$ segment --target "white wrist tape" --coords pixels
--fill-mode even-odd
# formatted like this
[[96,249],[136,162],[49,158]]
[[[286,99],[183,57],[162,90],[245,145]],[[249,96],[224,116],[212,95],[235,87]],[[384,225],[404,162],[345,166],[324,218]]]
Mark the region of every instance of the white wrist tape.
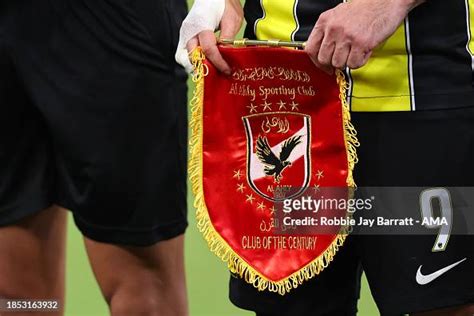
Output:
[[178,63],[185,67],[188,72],[192,72],[192,66],[190,62],[186,46],[189,40],[197,36],[201,32],[206,30],[213,31],[217,30],[223,15],[225,7],[225,0],[196,0],[187,16],[183,22],[180,31],[180,36],[175,58]]

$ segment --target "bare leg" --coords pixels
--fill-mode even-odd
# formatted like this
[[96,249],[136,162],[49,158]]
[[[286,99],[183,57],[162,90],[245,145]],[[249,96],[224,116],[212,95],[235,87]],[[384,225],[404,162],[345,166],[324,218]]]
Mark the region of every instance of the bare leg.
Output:
[[[0,282],[0,297],[10,299],[30,299],[59,300],[62,306],[64,302],[65,245],[67,213],[64,209],[54,206],[26,218],[11,226],[0,228],[0,269],[1,273]],[[30,315],[32,313],[7,313],[2,312],[1,316],[12,315],[17,316]],[[34,315],[54,316],[63,314],[63,311],[56,313],[34,313]]]
[[85,238],[86,247],[94,273],[113,316],[129,315],[141,315],[152,316],[156,315],[177,316],[184,316],[188,315],[187,297],[186,290],[184,264],[184,235],[162,242],[149,247],[127,247],[96,242]]

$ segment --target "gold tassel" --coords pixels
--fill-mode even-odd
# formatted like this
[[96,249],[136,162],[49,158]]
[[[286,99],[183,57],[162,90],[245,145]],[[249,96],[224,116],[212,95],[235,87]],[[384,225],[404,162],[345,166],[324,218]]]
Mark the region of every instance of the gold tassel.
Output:
[[[204,87],[204,79],[210,70],[204,62],[205,56],[200,48],[196,48],[190,55],[194,70],[192,77],[195,87],[190,104],[190,135],[189,146],[190,154],[188,166],[188,172],[194,199],[194,206],[196,210],[197,225],[212,252],[227,263],[229,270],[251,284],[260,291],[267,290],[283,295],[301,284],[317,275],[333,261],[335,254],[343,244],[349,231],[349,227],[342,227],[332,244],[317,258],[296,272],[284,279],[277,281],[270,280],[258,272],[239,256],[217,232],[210,219],[204,197],[203,189],[202,146],[203,139],[202,135]],[[343,107],[343,117],[347,154],[349,167],[347,180],[348,186],[356,186],[352,177],[352,171],[357,160],[356,147],[358,143],[355,130],[350,121],[349,107],[346,98],[346,82],[342,73],[338,73],[337,78],[340,89],[340,96]]]

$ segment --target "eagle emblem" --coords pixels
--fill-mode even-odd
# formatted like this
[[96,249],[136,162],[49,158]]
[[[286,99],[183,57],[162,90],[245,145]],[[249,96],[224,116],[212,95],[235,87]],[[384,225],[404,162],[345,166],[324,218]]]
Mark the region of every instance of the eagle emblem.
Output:
[[[273,112],[269,113],[256,114],[242,117],[247,137],[247,178],[250,188],[260,196],[271,201],[279,201],[283,199],[278,192],[285,192],[284,198],[291,198],[297,196],[307,188],[311,177],[310,166],[311,156],[310,152],[311,136],[311,118],[306,114]],[[286,126],[280,126],[277,122],[284,122]]]
[[291,166],[292,164],[288,159],[290,155],[296,146],[301,143],[301,135],[291,137],[284,142],[278,157],[275,154],[271,149],[267,137],[259,135],[257,139],[256,146],[256,155],[265,166],[264,171],[266,175],[273,176],[276,183],[280,183],[282,177],[282,173],[285,168]]

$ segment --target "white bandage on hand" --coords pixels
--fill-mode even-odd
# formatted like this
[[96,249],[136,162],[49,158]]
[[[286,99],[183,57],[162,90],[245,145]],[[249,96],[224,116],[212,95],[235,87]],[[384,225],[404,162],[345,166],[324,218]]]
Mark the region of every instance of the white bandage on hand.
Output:
[[180,37],[175,57],[176,61],[184,67],[188,72],[192,72],[192,66],[189,59],[189,55],[186,46],[189,41],[203,31],[207,30],[213,32],[218,29],[225,9],[225,0],[196,0],[187,16],[183,22],[180,31]]

